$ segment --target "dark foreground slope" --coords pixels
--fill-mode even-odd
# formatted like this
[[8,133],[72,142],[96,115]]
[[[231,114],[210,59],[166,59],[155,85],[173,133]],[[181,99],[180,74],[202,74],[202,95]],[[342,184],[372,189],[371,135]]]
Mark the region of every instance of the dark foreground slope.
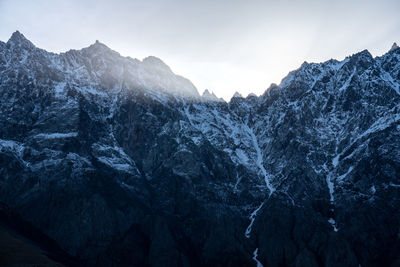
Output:
[[4,205],[0,204],[0,266],[78,266],[82,263],[62,250],[55,241],[43,234],[41,230],[22,219],[19,215],[8,208]]
[[53,54],[37,48],[17,31],[7,43],[0,43],[0,200],[25,221],[33,225],[82,265],[127,266],[255,266],[258,261],[266,266],[394,266],[399,265],[400,211],[400,49],[394,49],[381,57],[374,58],[365,50],[340,62],[332,60],[321,64],[304,64],[285,78],[279,86],[271,86],[263,96],[234,97],[228,104],[208,94],[199,96],[195,87],[186,79],[176,75],[159,59],[150,57],[142,61],[123,57],[98,42],[85,49],[58,54]]

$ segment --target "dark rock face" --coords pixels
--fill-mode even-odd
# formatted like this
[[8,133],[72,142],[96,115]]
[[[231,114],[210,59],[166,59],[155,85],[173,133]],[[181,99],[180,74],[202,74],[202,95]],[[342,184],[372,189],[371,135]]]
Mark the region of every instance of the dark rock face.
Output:
[[305,63],[286,77],[279,86],[273,85],[262,96],[234,97],[228,104],[208,94],[200,98],[195,87],[186,79],[176,75],[159,59],[150,57],[142,61],[123,57],[99,42],[81,50],[53,54],[37,48],[17,31],[7,43],[0,44],[0,201],[55,242],[63,250],[83,264],[106,266],[256,266],[257,261],[266,266],[397,266],[400,262],[400,106],[400,49],[393,49],[382,57],[373,58],[367,50],[351,56],[340,62],[333,60],[318,64]]

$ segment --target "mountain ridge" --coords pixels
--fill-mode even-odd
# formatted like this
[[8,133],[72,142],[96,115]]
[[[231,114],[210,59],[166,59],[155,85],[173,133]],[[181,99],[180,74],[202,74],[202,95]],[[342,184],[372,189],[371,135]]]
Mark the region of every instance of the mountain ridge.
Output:
[[[71,49],[67,51],[58,53],[54,53],[37,47],[28,39],[21,33],[17,30],[12,34],[7,43],[15,39],[16,43],[24,43],[29,46],[45,51],[45,52],[59,55],[66,54],[70,52],[86,50],[90,50],[90,48],[97,47],[101,47],[105,50],[113,53],[125,59],[133,59],[129,56],[123,56],[103,43],[97,40],[92,44],[91,43],[88,47],[84,47],[80,49]],[[321,64],[337,62],[343,62],[350,58],[363,56],[364,57],[375,59],[383,57],[386,54],[396,50],[398,47],[395,41],[392,46],[386,53],[381,56],[377,56],[373,57],[371,53],[366,49],[362,51],[358,52],[346,57],[341,61],[335,60],[337,59],[332,59],[320,62],[315,62],[309,63],[305,61],[298,69],[294,70],[295,71],[299,69],[308,64]],[[163,62],[160,58],[153,56],[147,56],[141,61],[136,58],[132,60],[141,62],[150,60],[154,62],[158,62],[157,65],[162,65],[164,70],[172,72],[169,66]],[[282,79],[279,85],[285,80],[290,73]],[[198,96],[200,96],[200,91],[196,88]],[[261,95],[265,93],[267,89]],[[249,93],[250,95],[255,93]],[[185,79],[187,78],[181,77]]]
[[375,58],[366,50],[340,61],[332,60],[321,63],[306,63],[283,79],[280,85],[271,85],[261,96],[233,97],[230,102],[200,97],[195,86],[176,76],[155,58],[150,58],[148,64],[114,54],[97,43],[91,50],[72,50],[63,54],[53,54],[39,49],[28,52],[5,47],[0,51],[0,128],[0,201],[52,239],[66,252],[89,265],[192,266],[238,266],[263,264],[267,266],[372,266],[397,264],[400,246],[398,237],[400,202],[399,190],[400,156],[400,49]]

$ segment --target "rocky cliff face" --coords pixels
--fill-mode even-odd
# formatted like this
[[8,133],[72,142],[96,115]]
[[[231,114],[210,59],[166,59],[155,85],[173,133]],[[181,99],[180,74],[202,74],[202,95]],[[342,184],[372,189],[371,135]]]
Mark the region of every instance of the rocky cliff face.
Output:
[[81,50],[55,54],[37,48],[17,31],[7,43],[0,44],[0,201],[56,242],[65,252],[88,265],[147,266],[319,266],[387,266],[400,264],[400,91],[400,48],[395,48],[381,57],[373,58],[366,50],[340,61],[331,60],[320,64],[304,63],[299,69],[290,73],[279,85],[272,85],[260,98],[253,95],[246,98],[235,95],[228,104],[208,92],[201,97],[190,81],[174,74],[159,58],[149,57],[142,61],[123,57],[99,42]]

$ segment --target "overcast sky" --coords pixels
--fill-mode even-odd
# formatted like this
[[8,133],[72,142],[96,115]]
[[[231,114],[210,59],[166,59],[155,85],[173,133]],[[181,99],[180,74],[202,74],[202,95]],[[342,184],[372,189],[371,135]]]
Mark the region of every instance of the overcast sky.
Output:
[[17,29],[37,46],[53,52],[59,52],[86,47],[98,40],[125,56],[129,56],[140,59],[150,55],[158,56],[176,72],[191,80],[202,94],[205,88],[228,100],[236,90],[246,96],[251,92],[261,94],[273,83],[279,84],[281,80],[290,71],[299,67],[303,61],[320,62],[333,58],[340,59],[367,48],[375,57],[381,55],[390,49],[394,41],[400,42],[400,1],[396,0],[340,0],[332,1],[310,0],[284,1],[256,0],[203,0],[199,1],[181,0],[115,0],[111,1],[99,0],[71,0],[65,1],[51,0],[0,0],[0,40],[7,41],[12,33]]

